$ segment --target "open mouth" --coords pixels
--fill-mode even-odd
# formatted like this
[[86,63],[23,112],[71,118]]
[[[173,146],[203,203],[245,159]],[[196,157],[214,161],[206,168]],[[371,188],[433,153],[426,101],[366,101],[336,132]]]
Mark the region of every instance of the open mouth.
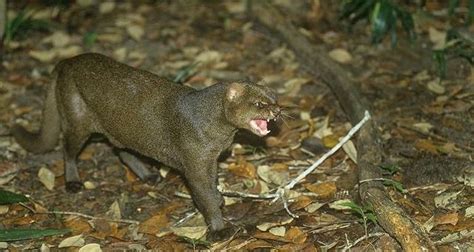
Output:
[[257,134],[261,136],[264,136],[271,132],[269,131],[267,127],[268,125],[269,119],[254,119],[250,121],[250,123],[251,129]]

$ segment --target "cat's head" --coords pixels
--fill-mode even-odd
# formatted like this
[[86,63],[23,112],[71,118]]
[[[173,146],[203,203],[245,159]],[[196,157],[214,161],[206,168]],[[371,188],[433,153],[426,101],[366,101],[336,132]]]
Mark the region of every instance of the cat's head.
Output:
[[270,131],[268,128],[268,124],[271,120],[275,120],[281,115],[281,109],[276,100],[276,96],[270,88],[260,85],[242,82],[236,82],[229,84],[226,90],[225,104],[225,114],[228,121],[238,128],[241,128],[249,130],[256,135],[263,136],[267,135]]

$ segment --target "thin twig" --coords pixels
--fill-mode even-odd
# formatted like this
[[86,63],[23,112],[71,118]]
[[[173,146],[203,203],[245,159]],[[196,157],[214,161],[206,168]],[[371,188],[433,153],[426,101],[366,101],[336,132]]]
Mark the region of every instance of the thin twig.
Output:
[[353,242],[352,243],[348,243],[341,251],[347,251],[349,250],[360,242],[369,238],[383,236],[381,235],[386,235],[386,233],[378,232],[377,233],[373,233],[365,235],[359,238]]
[[370,182],[375,181],[385,181],[389,179],[383,178],[374,178],[370,179],[360,180],[358,184],[360,185],[361,184]]
[[312,165],[297,177],[285,186],[285,189],[291,189],[299,182],[305,177],[309,174],[329,157],[342,147],[370,118],[370,115],[368,111],[365,111],[365,114],[363,119],[356,125],[343,137],[339,143],[334,146],[331,150],[326,153]]
[[314,163],[303,172],[284,186],[280,186],[275,193],[259,194],[250,194],[239,192],[221,191],[225,196],[234,197],[244,197],[258,199],[272,199],[271,204],[275,203],[277,200],[282,199],[285,209],[289,215],[295,218],[298,218],[298,216],[290,211],[288,205],[288,201],[286,197],[287,192],[295,186],[299,182],[309,174],[312,172],[330,156],[342,147],[370,118],[370,115],[368,111],[365,111],[365,115],[363,119],[348,132],[341,140],[338,144],[337,144]]
[[174,226],[178,226],[188,220],[192,217],[198,213],[198,211],[196,210],[192,212],[187,214],[187,215],[172,225]]

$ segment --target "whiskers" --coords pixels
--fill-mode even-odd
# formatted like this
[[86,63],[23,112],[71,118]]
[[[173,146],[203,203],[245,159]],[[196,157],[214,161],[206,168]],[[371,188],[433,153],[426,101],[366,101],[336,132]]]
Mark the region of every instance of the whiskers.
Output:
[[295,118],[295,117],[289,114],[289,109],[290,111],[291,107],[285,107],[281,106],[278,108],[280,108],[279,112],[276,118],[279,119],[281,119],[285,126],[288,126],[287,120],[294,120]]

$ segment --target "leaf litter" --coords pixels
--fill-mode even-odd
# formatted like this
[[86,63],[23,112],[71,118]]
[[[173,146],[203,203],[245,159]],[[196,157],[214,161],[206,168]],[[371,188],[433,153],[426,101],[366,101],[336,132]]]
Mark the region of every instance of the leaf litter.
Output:
[[[49,34],[37,33],[18,45],[3,65],[9,65],[9,71],[1,71],[1,81],[6,83],[7,92],[0,91],[0,100],[4,99],[14,107],[23,94],[28,101],[15,110],[8,106],[0,107],[2,124],[9,125],[16,118],[34,123],[42,106],[31,101],[41,100],[42,92],[40,87],[47,82],[50,70],[57,61],[89,50],[103,52],[121,61],[172,78],[183,68],[198,62],[183,83],[200,89],[215,82],[231,79],[232,72],[243,72],[245,77],[278,90],[282,104],[292,105],[288,112],[291,117],[275,125],[279,130],[264,141],[264,145],[252,150],[246,149],[252,146],[243,141],[240,149],[221,161],[220,184],[227,190],[259,195],[273,192],[311,164],[329,148],[333,147],[347,130],[342,112],[336,106],[326,87],[313,81],[301,70],[295,54],[284,45],[270,45],[258,31],[253,23],[238,17],[242,11],[242,1],[227,3],[223,9],[204,5],[193,8],[180,8],[180,3],[159,4],[77,1],[79,13],[87,11],[87,7],[94,6],[105,16],[93,17],[97,39],[87,50],[82,43],[81,33],[76,30],[68,32],[61,25]],[[182,178],[175,172],[164,167],[158,167],[165,180],[152,186],[129,177],[108,146],[93,143],[81,154],[80,171],[88,190],[73,196],[65,192],[63,176],[54,169],[62,170],[61,155],[45,157],[26,154],[12,140],[0,145],[3,150],[10,149],[0,159],[6,165],[3,186],[19,189],[41,203],[38,208],[72,211],[90,215],[137,220],[140,225],[92,220],[80,216],[60,215],[45,215],[41,218],[19,217],[31,213],[28,209],[14,204],[0,214],[10,221],[1,221],[4,227],[61,226],[70,227],[75,235],[86,242],[77,246],[83,251],[96,251],[116,245],[130,248],[135,244],[150,248],[189,248],[206,248],[178,238],[205,239],[207,229],[198,214],[195,220],[185,217],[195,211],[191,199],[175,197],[175,192],[183,192],[185,187]],[[361,50],[347,50],[345,45],[332,45],[343,39],[362,44],[357,37],[352,38],[341,32],[320,30],[327,41],[325,45],[334,59],[361,72],[365,69],[379,69],[389,76],[389,83],[378,83],[379,79],[368,72],[367,89],[374,93],[374,109],[381,112],[392,111],[389,117],[382,117],[382,130],[390,136],[385,144],[392,149],[389,159],[400,162],[403,169],[412,169],[410,156],[424,158],[428,155],[465,155],[462,146],[472,146],[464,134],[469,122],[463,116],[473,105],[468,101],[474,91],[463,84],[454,91],[452,82],[440,82],[427,71],[410,72],[412,92],[405,91],[403,81],[394,69],[379,63],[391,62],[395,65],[404,58],[391,58],[384,54],[374,57],[372,52]],[[293,191],[289,208],[301,217],[297,218],[290,217],[281,205],[263,200],[231,197],[224,208],[247,209],[228,214],[234,225],[246,226],[246,232],[237,234],[228,246],[239,246],[243,249],[276,248],[292,248],[323,249],[322,244],[344,244],[346,239],[355,240],[363,235],[359,223],[333,229],[313,229],[319,223],[333,224],[357,221],[357,217],[340,208],[340,202],[350,200],[337,198],[343,188],[354,188],[355,184],[340,184],[340,178],[356,171],[357,143],[351,141],[327,160],[321,169],[308,175]],[[463,190],[454,190],[438,194],[428,189],[415,191],[412,196],[420,199],[431,208],[444,208],[471,213],[468,196],[472,191],[472,185],[465,181],[467,187]],[[460,226],[460,217],[450,213],[436,217],[433,238],[444,237],[441,242],[456,241],[465,234],[460,230],[455,237],[435,228],[444,225]],[[435,46],[441,46],[442,31],[430,29],[430,38]],[[194,20],[204,20],[218,30],[200,30]],[[236,16],[228,16],[223,23],[208,12],[227,13],[227,9]],[[442,115],[447,113],[459,121],[453,124],[442,123]],[[414,210],[416,218],[428,220],[432,214]],[[14,245],[38,247],[43,243],[34,240]],[[78,29],[92,30],[85,15]],[[348,160],[347,171],[334,169],[343,160]],[[57,246],[66,238],[49,238],[48,243]],[[302,149],[302,142],[310,138],[314,147]],[[407,121],[416,131],[396,126]],[[33,76],[32,69],[44,80],[38,84]],[[395,192],[394,198],[403,204],[402,196]],[[395,96],[391,95],[382,89],[394,90]],[[125,193],[129,201],[119,202]],[[19,160],[13,168],[12,160]],[[359,59],[369,56],[364,63]],[[186,21],[194,27],[185,26]],[[309,32],[318,31],[318,26]],[[160,15],[150,15],[151,11]]]

